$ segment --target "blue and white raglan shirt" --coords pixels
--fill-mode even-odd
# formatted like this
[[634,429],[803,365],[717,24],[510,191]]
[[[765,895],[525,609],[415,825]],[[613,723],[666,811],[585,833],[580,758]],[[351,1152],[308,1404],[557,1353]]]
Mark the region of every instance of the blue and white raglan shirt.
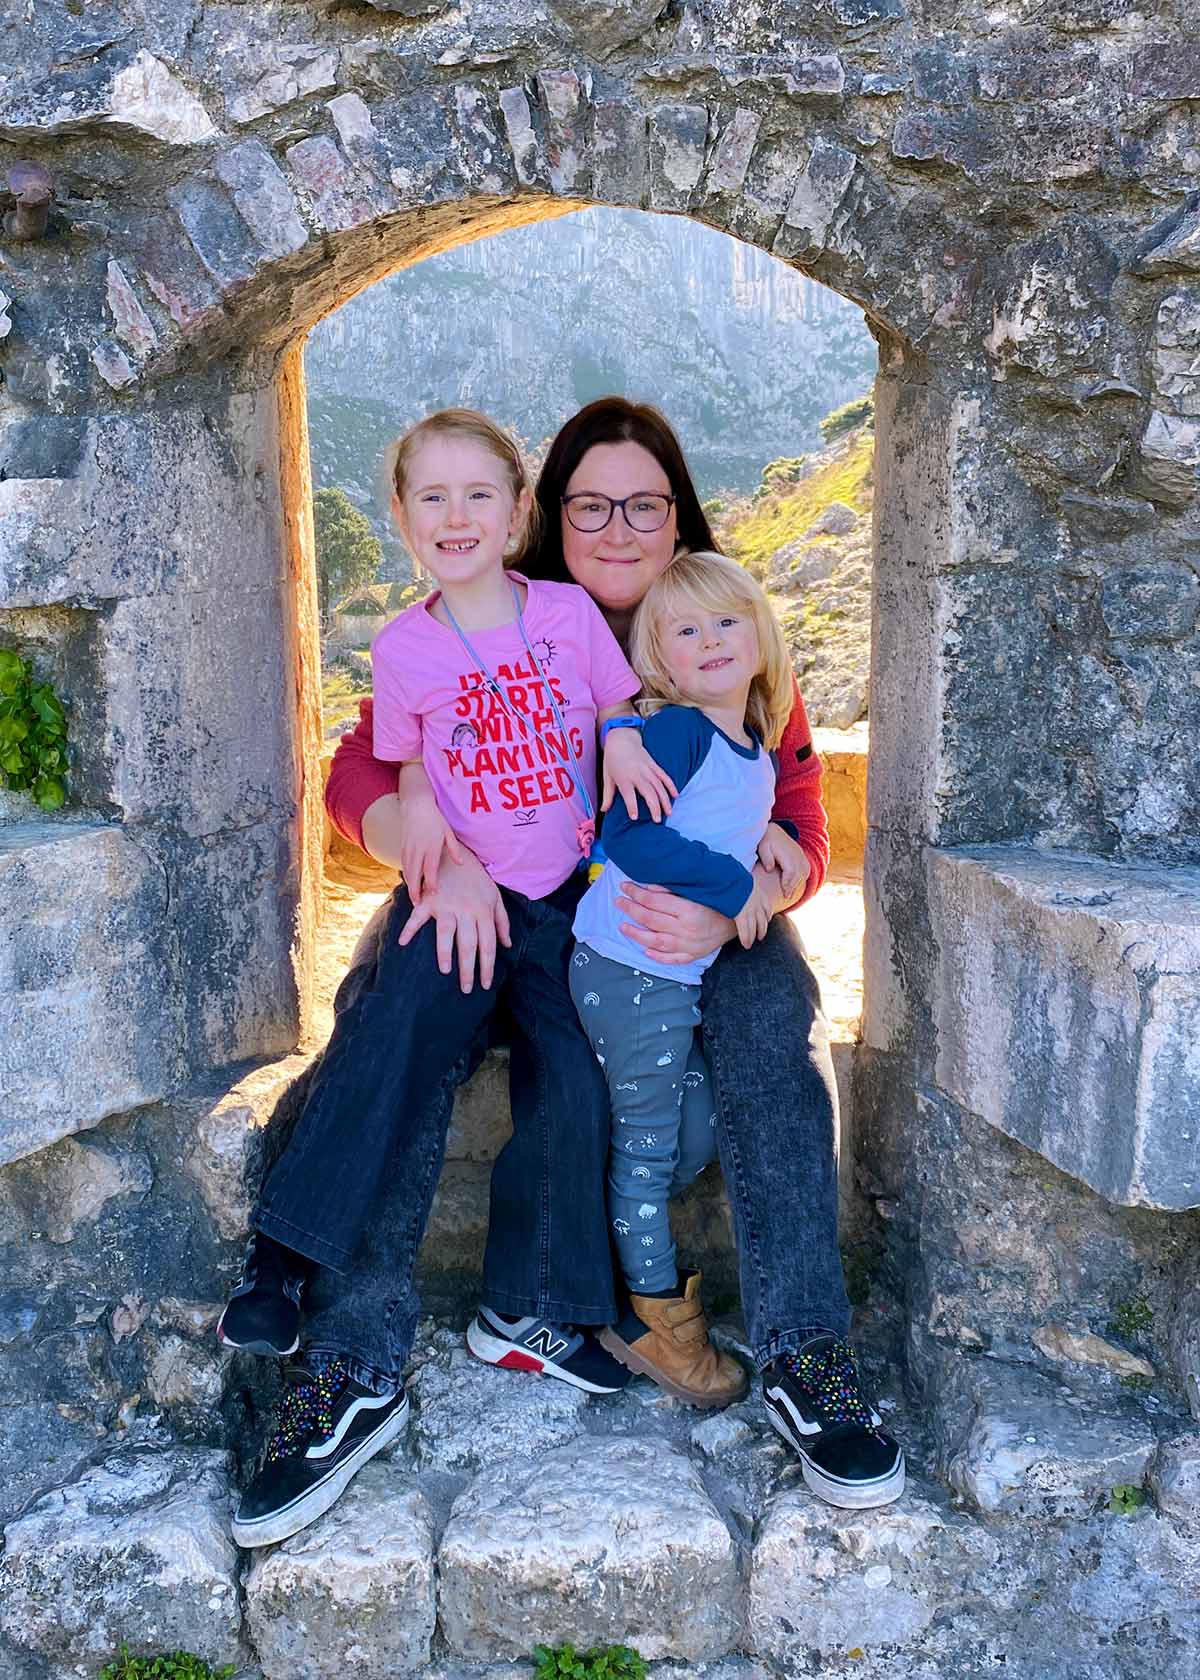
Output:
[[606,957],[645,973],[697,985],[717,952],[685,965],[661,963],[620,932],[620,922],[629,919],[615,909],[615,900],[626,882],[659,886],[734,918],[743,908],[753,887],[751,872],[775,799],[775,763],[757,740],[751,748],[736,744],[698,708],[677,705],[663,708],[648,718],[641,737],[648,752],[673,780],[679,793],[667,818],[654,823],[643,800],[639,800],[637,820],[631,821],[619,795],[604,818],[602,837],[606,866],[579,903],[573,926],[574,937]]

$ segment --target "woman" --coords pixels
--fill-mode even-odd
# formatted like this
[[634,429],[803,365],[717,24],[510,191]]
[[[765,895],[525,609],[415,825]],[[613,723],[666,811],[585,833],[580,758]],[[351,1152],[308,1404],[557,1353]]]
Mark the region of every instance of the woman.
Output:
[[[703,1035],[717,1097],[720,1157],[733,1212],[745,1318],[770,1420],[800,1455],[807,1484],[832,1504],[862,1507],[890,1502],[904,1489],[904,1459],[863,1394],[845,1337],[850,1317],[837,1248],[836,1090],[817,986],[791,925],[777,913],[761,941],[743,950],[730,919],[658,889],[628,887],[624,930],[661,960],[685,962],[721,949],[702,986]],[[494,1173],[480,1325],[493,1363],[567,1377],[579,1369],[594,1392],[619,1387],[625,1375],[581,1327],[617,1321],[603,1204],[604,1139],[594,1139],[595,1174],[586,1187],[556,1179],[553,1137],[574,1115],[548,1113],[541,1140],[514,1137],[499,1154]],[[679,547],[715,547],[675,435],[656,410],[610,397],[589,405],[561,428],[536,486],[545,536],[528,574],[584,586],[623,642],[637,604]],[[306,1304],[307,1353],[374,1351],[348,1362],[356,1377],[377,1377],[385,1361],[397,1384],[416,1320],[411,1277],[436,1181],[454,1089],[478,1060],[479,1045],[464,1041],[431,1088],[412,1060],[421,1034],[374,1034],[369,1045],[400,1112],[396,1161],[370,1234],[348,1276],[324,1271]],[[431,990],[454,973],[462,997],[493,980],[497,943],[511,938],[504,908],[493,882],[469,853],[459,862],[443,857],[435,890],[424,895],[398,929],[396,909],[378,928],[366,961],[342,984],[334,1044],[355,1032],[379,962],[406,960],[414,1010],[428,1009]],[[301,1374],[282,1433],[286,1447],[248,1489],[234,1527],[252,1535],[290,1502],[310,1521],[331,1503],[370,1451],[369,1399],[345,1389],[333,1406]],[[360,725],[338,748],[325,795],[334,826],[384,864],[398,865],[406,815],[393,770],[373,759],[371,705],[364,701]],[[799,903],[819,887],[829,858],[818,762],[799,693],[782,741],[775,818],[790,824],[810,863]],[[503,1236],[532,1205],[550,1209],[536,1269],[515,1280]],[[685,1301],[677,1313],[681,1340],[690,1334]],[[565,1243],[555,1207],[570,1221]],[[620,1318],[624,1340],[638,1331]]]

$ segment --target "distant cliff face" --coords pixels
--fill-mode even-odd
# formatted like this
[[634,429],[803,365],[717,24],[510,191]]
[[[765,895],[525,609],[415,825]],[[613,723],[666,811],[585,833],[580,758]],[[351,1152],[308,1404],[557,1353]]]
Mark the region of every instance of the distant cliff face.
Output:
[[631,211],[589,210],[464,246],[381,281],[318,325],[308,342],[307,365],[315,484],[341,484],[376,522],[382,519],[386,500],[378,491],[380,453],[399,429],[432,408],[459,402],[482,408],[510,426],[536,448],[581,404],[610,391],[659,403],[680,431],[703,494],[752,488],[765,461],[818,447],[817,421],[828,411],[869,388],[876,367],[875,346],[858,308],[756,249],[686,219]]

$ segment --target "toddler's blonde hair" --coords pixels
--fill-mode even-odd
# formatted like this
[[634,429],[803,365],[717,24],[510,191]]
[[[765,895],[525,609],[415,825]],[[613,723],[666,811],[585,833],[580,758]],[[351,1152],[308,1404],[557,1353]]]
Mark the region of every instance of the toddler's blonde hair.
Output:
[[388,456],[388,474],[397,501],[403,504],[408,472],[413,456],[422,443],[434,436],[462,437],[482,444],[505,468],[514,502],[518,504],[523,494],[527,496],[527,512],[524,525],[516,537],[513,550],[505,555],[505,567],[517,566],[535,546],[540,523],[540,511],[534,495],[532,480],[520,449],[514,439],[489,417],[478,411],[463,407],[449,407],[429,415],[409,428],[391,447]]
[[680,551],[651,585],[635,614],[630,635],[630,661],[645,685],[638,706],[647,715],[669,704],[690,704],[675,687],[662,654],[662,630],[667,622],[691,611],[728,612],[750,617],[756,627],[761,665],[751,685],[745,717],[769,751],[778,746],[792,709],[794,697],[791,659],[781,628],[763,590],[746,570],[728,557],[710,551]]

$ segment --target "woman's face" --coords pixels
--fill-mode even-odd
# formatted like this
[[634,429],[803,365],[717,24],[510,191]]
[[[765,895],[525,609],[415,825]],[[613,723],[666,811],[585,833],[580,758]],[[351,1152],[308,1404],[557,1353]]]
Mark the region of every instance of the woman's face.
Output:
[[[569,575],[590,594],[600,607],[615,611],[632,610],[673,557],[677,544],[676,508],[672,503],[666,523],[655,532],[638,532],[629,526],[621,509],[614,508],[610,522],[599,532],[578,532],[561,509],[563,554]],[[649,451],[631,440],[593,446],[584,454],[564,489],[567,496],[590,493],[620,500],[641,493],[670,496],[673,488],[663,468]]]

